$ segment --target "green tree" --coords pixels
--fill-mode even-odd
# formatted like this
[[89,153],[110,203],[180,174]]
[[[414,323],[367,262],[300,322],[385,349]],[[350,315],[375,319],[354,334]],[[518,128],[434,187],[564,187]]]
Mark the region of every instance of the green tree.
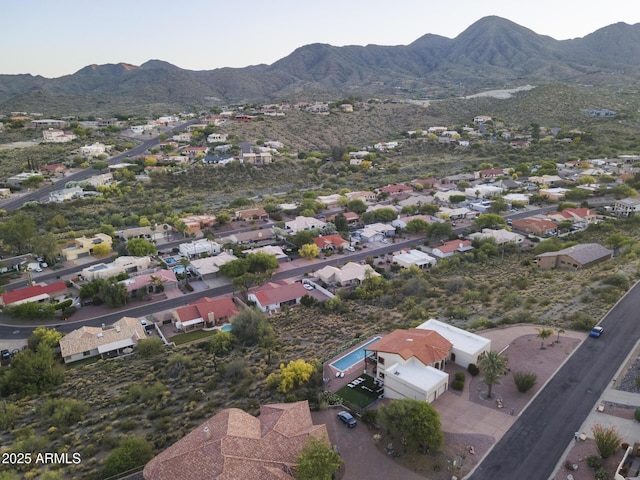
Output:
[[150,255],[155,255],[157,252],[156,246],[154,244],[143,238],[132,238],[127,241],[127,252],[132,256],[140,257]]
[[163,352],[165,348],[163,341],[159,338],[154,337],[150,338],[143,339],[137,342],[136,347],[136,355],[141,358],[148,358],[159,354]]
[[442,447],[444,440],[439,414],[430,404],[423,401],[411,399],[402,400],[394,400],[389,404],[379,409],[379,413],[389,430],[393,433],[404,438],[408,447],[417,451],[421,449],[424,455],[429,450],[438,450]]
[[425,232],[428,230],[429,224],[421,219],[417,218],[411,220],[407,223],[406,230],[407,232],[412,233]]
[[292,238],[292,242],[299,248],[303,245],[313,243],[314,233],[310,231],[302,230],[297,232]]
[[64,379],[64,369],[54,357],[53,351],[49,348],[39,348],[37,352],[29,350],[25,350],[17,354],[12,360],[12,367],[7,375],[2,379],[6,381],[3,385],[3,393],[32,394],[41,393],[53,387],[61,384]]
[[40,185],[44,182],[45,178],[41,175],[36,175],[28,178],[23,181],[22,184],[24,187],[36,189],[40,187]]
[[321,253],[319,248],[315,243],[306,244],[301,246],[299,250],[300,256],[305,259],[310,260],[317,257]]
[[467,197],[463,194],[457,195],[451,195],[449,198],[449,202],[452,203],[460,203],[466,201]]
[[508,366],[508,361],[506,357],[495,351],[490,351],[480,357],[477,365],[483,377],[483,381],[487,385],[488,389],[487,397],[492,399],[492,389],[493,385],[498,384],[500,378],[507,372]]
[[52,398],[47,400],[38,408],[38,412],[47,423],[43,425],[47,427],[53,426],[66,432],[72,425],[82,420],[89,411],[89,404],[79,400],[64,398]]
[[248,269],[248,262],[243,258],[238,258],[238,259],[224,264],[220,266],[220,273],[225,276],[231,278],[235,278],[247,273]]
[[43,257],[47,261],[53,264],[57,256],[58,251],[58,247],[56,237],[51,233],[46,233],[44,234],[38,235],[34,238],[33,243],[33,252]]
[[102,243],[95,245],[93,248],[93,255],[96,256],[104,256],[108,255],[111,251],[111,246],[106,243]]
[[112,308],[118,308],[124,306],[127,302],[129,298],[129,293],[124,284],[117,282],[105,282],[101,289],[100,293],[105,303]]
[[347,210],[355,213],[359,215],[367,211],[367,204],[363,201],[359,199],[356,199],[352,200],[347,203]]
[[541,328],[537,328],[538,332],[537,337],[541,339],[541,349],[544,349],[544,340],[552,336],[553,332],[551,329]]
[[7,402],[8,401],[4,400],[0,402],[0,429],[6,431],[14,429],[20,413],[21,409],[15,405]]
[[282,393],[286,393],[308,382],[315,371],[315,366],[300,359],[289,362],[285,367],[284,363],[280,365],[280,384],[277,390]]
[[217,356],[224,356],[231,352],[234,342],[234,336],[230,332],[224,331],[218,331],[211,339],[208,346],[210,352]]
[[264,273],[271,272],[277,269],[279,265],[277,258],[274,255],[262,252],[257,252],[248,254],[245,258],[247,262],[247,268],[248,272],[255,273]]
[[270,325],[262,312],[255,307],[244,309],[234,317],[233,328],[231,332],[238,342],[246,346],[252,346],[265,343],[269,338],[275,336],[271,325]]
[[344,214],[340,213],[335,216],[334,223],[335,227],[338,232],[347,232],[348,230],[348,223],[346,218]]
[[35,352],[41,346],[44,348],[55,348],[59,346],[59,342],[63,335],[62,333],[52,328],[52,329],[41,326],[36,328],[27,340],[27,344],[30,349]]
[[505,219],[499,215],[494,213],[488,213],[479,215],[474,222],[474,227],[479,231],[486,228],[491,229],[499,229],[503,228],[506,224]]
[[6,246],[10,246],[15,253],[21,254],[30,252],[32,244],[37,232],[36,224],[33,218],[24,212],[20,211],[11,217],[11,218],[0,225],[0,237]]
[[102,478],[111,477],[143,466],[154,457],[154,453],[150,444],[145,440],[133,437],[128,437],[121,440],[119,446],[108,455],[105,460],[102,474]]
[[328,442],[319,440],[310,435],[297,458],[298,467],[296,478],[299,480],[332,480],[334,473],[342,466],[342,460],[339,454],[332,449]]
[[427,237],[432,238],[438,238],[449,237],[453,232],[451,224],[447,222],[435,222],[428,225],[426,232]]
[[501,212],[507,211],[509,207],[507,203],[504,199],[505,198],[498,196],[496,196],[491,199],[492,201],[491,206],[490,204],[489,210],[491,213],[495,213],[497,214]]

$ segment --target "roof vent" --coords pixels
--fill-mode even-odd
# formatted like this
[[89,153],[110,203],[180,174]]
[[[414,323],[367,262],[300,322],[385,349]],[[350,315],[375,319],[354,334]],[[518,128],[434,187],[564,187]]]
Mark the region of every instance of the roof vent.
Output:
[[412,338],[407,338],[408,343],[409,342],[413,342],[415,340]]
[[203,437],[204,441],[207,441],[211,439],[211,434],[210,430],[208,426],[205,426],[203,429]]
[[102,338],[103,336],[103,332],[102,334],[101,332],[97,334],[97,338]]
[[120,326],[115,326],[115,328],[116,332],[120,333],[119,332],[121,331]]

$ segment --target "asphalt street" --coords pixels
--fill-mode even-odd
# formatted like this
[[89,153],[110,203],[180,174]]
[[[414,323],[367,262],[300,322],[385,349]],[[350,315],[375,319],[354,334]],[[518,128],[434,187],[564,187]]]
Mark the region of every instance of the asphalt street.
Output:
[[550,478],[566,447],[596,404],[601,395],[640,337],[637,314],[640,310],[640,284],[636,284],[627,294],[609,313],[600,324],[606,330],[601,338],[588,338],[574,353],[525,410],[512,427],[468,478],[472,480],[513,480],[538,480]]

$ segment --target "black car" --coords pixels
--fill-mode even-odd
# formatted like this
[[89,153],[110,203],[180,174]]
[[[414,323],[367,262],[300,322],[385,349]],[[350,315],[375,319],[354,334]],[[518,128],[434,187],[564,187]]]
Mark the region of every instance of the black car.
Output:
[[355,427],[357,423],[353,416],[348,412],[346,411],[340,411],[337,415],[340,420],[348,427],[351,428]]

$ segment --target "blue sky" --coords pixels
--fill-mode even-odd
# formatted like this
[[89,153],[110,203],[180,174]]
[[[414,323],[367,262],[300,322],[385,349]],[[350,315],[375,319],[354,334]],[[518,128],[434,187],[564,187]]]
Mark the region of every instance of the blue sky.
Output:
[[51,78],[73,73],[87,65],[124,62],[139,65],[150,59],[161,59],[185,69],[206,70],[222,67],[241,67],[263,63],[270,64],[304,45],[317,42],[335,45],[405,45],[428,33],[454,38],[474,22],[488,15],[501,16],[541,34],[560,40],[585,36],[600,28],[620,21],[630,24],[640,23],[640,2],[636,0],[542,0],[523,2],[511,0],[458,0],[451,2],[428,0],[326,0],[311,3],[304,0],[187,0],[180,1],[155,0],[2,0],[0,24],[3,40],[0,50],[0,74],[32,73]]

